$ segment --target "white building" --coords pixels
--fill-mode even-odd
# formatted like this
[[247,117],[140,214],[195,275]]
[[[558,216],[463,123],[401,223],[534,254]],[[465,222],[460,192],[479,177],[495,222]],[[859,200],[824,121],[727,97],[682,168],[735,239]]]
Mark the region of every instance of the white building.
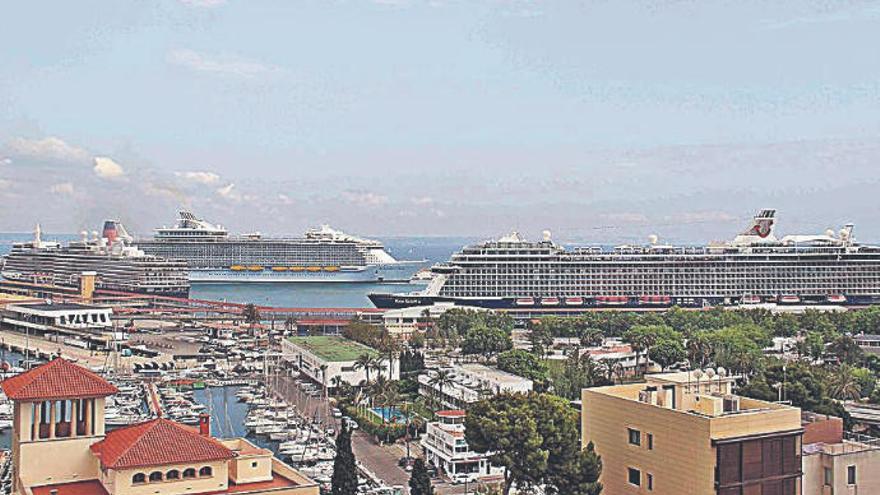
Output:
[[425,452],[427,462],[435,466],[440,473],[452,480],[460,482],[488,481],[498,479],[503,476],[503,468],[492,466],[488,458],[490,454],[481,454],[471,451],[465,439],[465,429],[464,422],[466,413],[461,410],[437,411],[438,420],[427,424],[426,434],[421,438],[421,444]]
[[41,303],[37,304],[8,304],[5,310],[12,315],[4,319],[8,323],[20,326],[30,326],[36,329],[45,330],[50,326],[54,326],[71,329],[108,329],[112,327],[112,308],[71,303]]
[[415,332],[426,332],[439,317],[451,309],[458,308],[472,310],[489,311],[483,308],[457,306],[452,303],[441,302],[433,305],[407,307],[386,310],[383,315],[383,325],[392,336],[401,340],[409,340]]
[[[340,378],[351,385],[356,386],[367,379],[374,380],[379,374],[394,380],[399,379],[399,361],[394,361],[389,370],[389,362],[374,349],[354,341],[337,336],[315,336],[311,337],[290,337],[282,342],[282,358],[314,381],[331,387],[336,376]],[[377,368],[368,370],[357,367],[355,361],[364,354],[381,361]],[[322,366],[326,366],[326,371],[322,372]]]
[[532,380],[480,364],[463,364],[443,369],[450,373],[451,383],[441,384],[435,379],[438,375],[438,371],[431,371],[418,377],[420,395],[439,401],[445,407],[453,409],[466,409],[468,405],[478,401],[485,397],[499,394],[503,392],[520,392],[525,393],[531,391],[533,387]]

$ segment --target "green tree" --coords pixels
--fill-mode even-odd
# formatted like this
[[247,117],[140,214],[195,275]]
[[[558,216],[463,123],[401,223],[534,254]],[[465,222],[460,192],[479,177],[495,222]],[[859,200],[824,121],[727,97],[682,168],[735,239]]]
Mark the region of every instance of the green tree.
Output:
[[650,351],[650,358],[660,366],[663,371],[672,365],[682,361],[688,356],[681,339],[671,339],[665,338],[657,342]]
[[847,364],[842,364],[829,376],[828,385],[828,391],[831,398],[842,400],[858,400],[861,396],[861,388],[852,367]]
[[409,495],[434,495],[434,491],[431,483],[431,479],[423,459],[418,458],[414,461],[409,484]]
[[245,323],[252,324],[258,324],[261,320],[261,316],[258,308],[252,303],[247,303],[243,309],[242,313]]
[[548,317],[541,320],[535,324],[530,325],[529,338],[532,353],[542,358],[546,355],[547,351],[552,345],[554,340],[554,336],[549,321],[553,321]]
[[359,370],[363,369],[366,374],[366,382],[368,386],[370,382],[370,373],[373,367],[374,358],[368,353],[363,353],[356,358],[353,364],[353,370]]
[[527,351],[520,349],[512,349],[499,354],[497,358],[497,367],[503,371],[521,376],[537,382],[545,382],[547,378],[548,369],[546,364],[535,355]]
[[436,399],[436,407],[441,407],[444,388],[452,385],[454,382],[451,371],[447,369],[438,369],[429,377],[429,383],[432,387],[436,387],[439,391],[439,395]]
[[525,395],[502,394],[491,399],[479,401],[471,407],[466,418],[465,431],[467,442],[474,451],[482,453],[491,452],[490,459],[491,463],[504,469],[502,494],[509,495],[514,484],[521,488],[526,488],[537,485],[543,478],[546,472],[548,453],[542,449],[542,439],[538,432],[538,426]]
[[505,469],[503,493],[507,495],[514,484],[521,492],[543,484],[545,493],[556,495],[596,495],[602,490],[597,481],[601,470],[601,460],[592,449],[581,450],[579,443],[579,416],[564,399],[547,394],[503,394],[476,403],[470,410],[466,418],[465,433],[468,444],[477,452],[491,452],[490,462]]
[[331,495],[356,495],[358,492],[358,486],[357,469],[355,457],[351,447],[351,432],[344,422],[336,438],[336,452],[334,463],[333,474],[331,480]]
[[864,351],[858,345],[852,337],[848,335],[840,335],[833,341],[829,347],[829,352],[837,358],[840,363],[845,363],[851,365],[861,363],[864,358]]
[[473,328],[468,331],[463,340],[461,346],[461,353],[467,355],[480,355],[487,358],[504,351],[511,349],[513,345],[509,334],[500,328],[481,325]]

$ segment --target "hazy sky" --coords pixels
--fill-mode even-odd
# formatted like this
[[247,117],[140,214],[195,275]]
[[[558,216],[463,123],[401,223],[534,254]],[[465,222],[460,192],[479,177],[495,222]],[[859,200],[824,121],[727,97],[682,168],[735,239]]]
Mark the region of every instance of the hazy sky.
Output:
[[181,206],[236,230],[291,233],[325,222],[365,235],[496,235],[515,228],[534,238],[547,228],[559,239],[639,240],[654,232],[668,240],[688,242],[731,237],[755,209],[778,207],[781,231],[818,231],[852,221],[858,238],[880,240],[880,3],[851,1],[643,1],[402,0],[350,1],[171,0],[169,1],[5,2],[0,16],[0,231],[28,230],[39,220],[46,230],[73,232],[116,216],[139,234],[172,222]]

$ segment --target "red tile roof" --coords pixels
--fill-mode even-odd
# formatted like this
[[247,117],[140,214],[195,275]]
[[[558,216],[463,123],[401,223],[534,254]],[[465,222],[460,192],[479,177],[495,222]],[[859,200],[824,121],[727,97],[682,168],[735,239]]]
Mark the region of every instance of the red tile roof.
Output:
[[92,445],[91,450],[99,459],[103,468],[118,469],[176,464],[205,462],[230,459],[235,456],[234,452],[213,438],[201,436],[197,430],[163,418],[149,421],[114,430],[108,433],[104,439]]
[[245,494],[254,492],[259,493],[265,493],[268,491],[276,491],[287,488],[298,486],[296,482],[273,472],[273,479],[268,481],[253,482],[249,483],[237,484],[231,480],[229,480],[228,488],[224,490],[211,492],[201,495],[214,495],[239,494]]
[[41,486],[32,488],[33,495],[50,495],[53,490],[57,490],[57,495],[109,495],[101,483],[97,480],[91,480],[87,481],[81,481]]
[[103,397],[118,393],[117,388],[101,377],[87,369],[61,358],[57,358],[52,361],[11,378],[4,380],[0,385],[7,396],[13,400],[41,400]]
[[436,415],[442,417],[464,417],[467,413],[463,410],[442,410],[434,412]]

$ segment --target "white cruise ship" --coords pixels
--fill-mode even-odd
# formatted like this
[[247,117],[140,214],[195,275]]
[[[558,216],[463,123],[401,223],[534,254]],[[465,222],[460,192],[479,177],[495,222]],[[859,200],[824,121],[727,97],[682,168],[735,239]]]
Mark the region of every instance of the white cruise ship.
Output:
[[307,231],[302,238],[282,238],[264,237],[259,234],[230,235],[226,228],[208,222],[187,211],[181,211],[176,226],[157,229],[153,238],[139,240],[137,245],[147,253],[167,258],[186,260],[189,270],[189,280],[194,283],[207,282],[405,282],[424,265],[424,261],[399,261],[389,254],[379,241],[358,238],[326,226]]
[[115,292],[138,293],[174,297],[188,297],[190,287],[185,262],[145,254],[138,246],[131,245],[131,239],[119,222],[106,222],[102,237],[94,232],[91,239],[84,231],[81,240],[71,242],[65,246],[57,242],[42,240],[40,226],[36,228],[33,241],[14,244],[9,254],[4,257],[0,274],[6,280],[34,284],[78,287],[83,272],[96,272],[96,289],[100,292]]
[[853,227],[850,223],[836,233],[831,231],[815,235],[787,235],[778,239],[773,233],[775,210],[766,209],[760,212],[749,227],[731,241],[699,247],[662,245],[654,237],[648,245],[626,245],[608,249],[596,246],[568,250],[552,242],[548,232],[542,241],[530,242],[515,234],[499,239],[465,247],[447,262],[433,267],[434,277],[424,291],[412,293],[373,293],[368,296],[377,307],[388,308],[428,305],[439,302],[494,308],[567,308],[705,306],[751,304],[774,302],[781,304],[828,304],[867,305],[880,303],[880,247],[857,243],[852,234]]

